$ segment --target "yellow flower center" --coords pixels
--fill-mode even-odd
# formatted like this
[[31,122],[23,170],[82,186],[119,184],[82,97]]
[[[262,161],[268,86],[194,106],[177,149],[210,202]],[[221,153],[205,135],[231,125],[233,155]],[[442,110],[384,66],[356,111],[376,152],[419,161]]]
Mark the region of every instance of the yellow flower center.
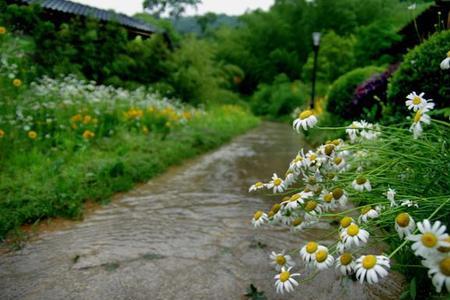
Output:
[[422,116],[422,114],[421,110],[418,110],[415,115],[414,119],[414,123],[418,123],[420,120]]
[[309,212],[313,210],[317,207],[317,202],[313,201],[315,200],[311,200],[307,202],[304,209],[305,209],[305,211]]
[[326,250],[319,250],[318,252],[317,250],[316,257],[316,261],[320,263],[326,260],[328,255],[328,251]]
[[28,136],[30,139],[34,139],[33,140],[37,138],[37,133],[34,131],[30,131],[28,132]]
[[277,203],[273,205],[271,209],[271,211],[274,211],[272,212],[277,213],[281,207],[282,206],[278,203]]
[[447,52],[447,57],[449,57],[450,59],[450,51]]
[[318,247],[318,244],[315,242],[308,242],[306,246],[306,251],[310,254],[312,254],[317,251]]
[[301,224],[303,221],[301,218],[296,218],[292,223],[293,226],[297,226]]
[[421,241],[424,246],[430,248],[434,247],[438,243],[438,239],[437,239],[436,235],[431,232],[427,232],[423,234],[421,238]]
[[279,278],[281,282],[283,282],[287,281],[290,277],[290,272],[286,271],[280,273],[280,278]]
[[275,186],[277,186],[281,185],[282,181],[280,178],[275,178],[273,182]]
[[335,146],[334,144],[327,144],[325,147],[325,151],[324,151],[327,156],[328,154],[328,156],[332,154],[334,150]]
[[[442,246],[438,248],[438,251],[442,253],[446,253],[450,252],[450,247],[449,247]],[[450,244],[450,236],[446,238],[445,241]]]
[[323,198],[325,202],[330,203],[333,199],[333,194],[331,193],[327,193],[329,194],[325,194]]
[[345,266],[351,263],[353,259],[352,256],[352,254],[347,252],[344,252],[340,257],[340,261],[342,266],[343,265]]
[[257,182],[256,184],[255,182],[255,187],[259,188],[263,186],[264,184],[261,182]]
[[364,215],[366,214],[372,209],[371,206],[366,206],[361,209],[361,214]]
[[339,139],[336,139],[331,142],[331,143],[335,145],[335,146],[339,146],[341,142]]
[[3,138],[5,134],[5,132],[4,131],[0,129],[0,138]]
[[358,225],[357,225],[353,223],[352,224],[348,226],[347,230],[347,234],[351,236],[356,236],[359,232],[360,229],[359,229]]
[[352,220],[352,218],[347,216],[345,217],[343,217],[340,221],[340,223],[341,227],[346,228],[351,224]]
[[315,185],[317,182],[316,178],[313,176],[309,176],[308,179],[308,183],[312,185]]
[[317,155],[314,153],[310,155],[309,158],[310,161],[315,161],[317,159]]
[[274,216],[275,212],[271,210],[268,212],[268,217],[270,218]]
[[301,112],[299,115],[300,120],[302,120],[306,119],[314,114],[313,113],[311,110],[308,110]]
[[335,157],[334,160],[334,162],[336,165],[340,165],[343,159],[340,157]]
[[439,264],[440,270],[443,274],[447,276],[447,277],[450,276],[450,257],[447,257],[442,260],[441,260]]
[[369,269],[373,268],[376,264],[377,262],[377,258],[373,255],[366,255],[362,261],[362,264],[365,269]]
[[401,227],[407,227],[409,225],[410,221],[410,217],[408,213],[400,213],[396,218],[396,223]]
[[356,179],[356,183],[359,185],[362,185],[366,183],[367,179],[361,176]]
[[334,198],[337,200],[341,198],[344,192],[343,191],[341,188],[335,188],[332,192]]
[[263,213],[263,211],[257,211],[254,215],[254,219],[257,220],[258,220],[262,217]]
[[286,258],[282,255],[278,255],[275,260],[278,265],[282,265],[281,266],[286,264]]
[[420,97],[416,96],[415,96],[412,101],[412,102],[414,105],[418,105],[421,104],[422,101]]
[[291,202],[298,201],[296,200],[300,199],[300,195],[299,194],[295,194],[288,200]]

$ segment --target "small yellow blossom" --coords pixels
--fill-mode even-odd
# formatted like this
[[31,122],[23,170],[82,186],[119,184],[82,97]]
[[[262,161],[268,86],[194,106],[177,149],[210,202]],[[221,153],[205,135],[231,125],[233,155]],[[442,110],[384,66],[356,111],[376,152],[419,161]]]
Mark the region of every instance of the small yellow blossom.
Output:
[[0,138],[3,138],[5,136],[5,132],[1,129],[0,130]]
[[3,35],[7,33],[7,31],[5,27],[4,26],[0,26],[0,35]]
[[28,133],[28,137],[33,140],[35,140],[37,137],[37,133],[34,131],[29,131]]
[[12,80],[14,81],[12,82],[15,87],[20,87],[22,85],[22,81],[21,80],[16,78],[17,79]]
[[95,133],[89,130],[85,130],[83,133],[83,138],[87,140],[92,139],[94,136],[95,138]]
[[81,114],[77,114],[71,117],[71,121],[75,123],[76,122],[80,122],[82,118]]
[[92,120],[92,117],[89,115],[85,115],[83,119],[83,123],[85,124],[89,124]]

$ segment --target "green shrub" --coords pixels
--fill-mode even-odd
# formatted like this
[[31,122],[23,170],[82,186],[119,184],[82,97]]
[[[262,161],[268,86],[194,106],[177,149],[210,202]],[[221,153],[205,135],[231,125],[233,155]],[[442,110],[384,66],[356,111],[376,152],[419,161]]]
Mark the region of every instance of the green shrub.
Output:
[[[318,61],[317,80],[331,83],[340,76],[353,68],[355,64],[354,46],[356,41],[354,36],[342,37],[338,35],[332,30],[324,35],[322,39],[318,57]],[[314,54],[311,52],[306,63],[303,67],[303,77],[305,81],[311,81],[314,61]]]
[[355,69],[343,75],[336,80],[332,85],[328,94],[328,98],[327,111],[345,119],[357,118],[359,116],[354,116],[349,108],[349,104],[352,100],[355,90],[357,86],[366,80],[371,76],[377,73],[383,72],[384,68],[373,66],[369,66],[367,67]]
[[258,115],[265,115],[276,118],[289,114],[296,108],[305,104],[308,100],[308,96],[306,89],[302,83],[298,81],[292,82],[289,79],[285,74],[279,74],[271,85],[263,84],[259,85],[258,89],[252,97],[251,102],[251,106],[254,113]]
[[431,37],[425,42],[406,54],[403,61],[398,70],[391,79],[388,89],[388,100],[394,105],[395,111],[399,111],[406,112],[404,102],[407,95],[413,91],[418,93],[424,92],[427,99],[433,99],[437,108],[442,108],[450,105],[450,74],[449,70],[440,70],[440,62],[445,58],[447,53],[450,49],[450,29],[441,33],[437,33]]

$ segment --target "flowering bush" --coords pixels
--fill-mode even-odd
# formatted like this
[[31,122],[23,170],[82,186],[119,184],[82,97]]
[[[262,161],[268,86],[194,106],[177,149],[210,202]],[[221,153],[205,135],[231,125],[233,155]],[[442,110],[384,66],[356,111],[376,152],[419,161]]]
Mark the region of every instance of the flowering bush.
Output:
[[[328,96],[327,111],[345,119],[351,119],[354,117],[359,117],[359,113],[352,110],[356,107],[349,105],[358,85],[362,83],[373,75],[382,72],[383,68],[371,66],[368,67],[355,69],[339,77],[332,85],[329,91]],[[362,112],[362,106],[360,109]]]
[[392,65],[385,71],[383,73],[375,74],[358,86],[355,90],[352,100],[348,105],[348,110],[352,112],[355,116],[360,116],[370,121],[375,121],[380,119],[383,107],[387,100],[387,93],[388,81],[394,71],[397,69],[398,65]]
[[419,87],[428,95],[428,97],[434,100],[438,108],[444,108],[450,106],[450,73],[448,69],[442,69],[440,66],[443,60],[447,55],[450,49],[450,29],[439,33],[437,33],[405,55],[403,61],[398,70],[394,74],[389,84],[388,95],[389,102],[393,103],[395,108],[404,114],[406,112],[404,108],[401,104],[405,95]]
[[[412,124],[408,126],[383,126],[362,121],[355,121],[346,128],[347,142],[341,139],[331,140],[313,150],[306,151],[302,149],[290,163],[284,176],[273,175],[272,180],[266,183],[259,182],[250,187],[250,191],[270,190],[280,195],[281,201],[275,203],[269,211],[256,211],[251,222],[256,228],[264,225],[285,226],[294,232],[316,227],[319,222],[337,222],[338,226],[327,235],[326,242],[311,240],[295,249],[274,251],[269,258],[278,272],[274,279],[277,292],[292,292],[295,286],[312,279],[320,272],[334,269],[344,278],[355,276],[359,282],[373,284],[380,282],[394,268],[403,270],[410,280],[418,277],[417,266],[428,273],[436,292],[450,291],[450,240],[446,226],[450,222],[449,161],[450,123],[432,119],[429,115],[435,104],[421,94],[411,93],[404,104],[413,112]],[[293,123],[295,130],[306,130],[317,125],[317,119],[312,111],[303,111]],[[379,244],[387,240],[391,246],[390,251],[381,252]],[[419,291],[425,295],[429,289],[424,288]],[[423,279],[419,284],[429,286]]]

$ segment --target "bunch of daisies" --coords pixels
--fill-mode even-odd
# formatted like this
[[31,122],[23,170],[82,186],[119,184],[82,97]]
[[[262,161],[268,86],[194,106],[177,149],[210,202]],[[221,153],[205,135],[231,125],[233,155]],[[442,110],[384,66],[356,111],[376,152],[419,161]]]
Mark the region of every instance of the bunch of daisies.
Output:
[[[416,223],[409,212],[419,207],[417,201],[402,196],[398,197],[396,190],[379,182],[378,178],[373,175],[383,171],[384,165],[378,167],[373,165],[373,152],[371,147],[389,143],[392,137],[384,131],[385,127],[362,120],[353,122],[346,129],[348,142],[341,139],[331,140],[313,150],[306,151],[302,148],[290,163],[283,177],[274,174],[268,182],[258,182],[251,186],[249,191],[269,190],[281,196],[281,200],[273,205],[269,212],[257,211],[253,217],[252,223],[256,228],[265,225],[288,227],[291,231],[302,231],[313,227],[325,217],[339,220],[339,226],[333,233],[336,238],[335,243],[321,244],[317,241],[311,241],[291,251],[272,252],[270,260],[276,271],[275,282],[276,291],[280,293],[291,292],[303,280],[308,280],[322,271],[332,269],[344,277],[355,276],[360,283],[375,284],[388,275],[391,265],[391,258],[409,241],[413,241],[412,250],[424,259],[423,265],[429,268],[429,274],[437,291],[441,292],[443,284],[450,291],[450,243],[445,227],[438,221],[432,225],[428,220]],[[381,253],[370,253],[369,241],[373,236],[373,231],[380,222],[380,216],[391,218],[392,227],[405,242],[389,255]],[[421,131],[421,123],[430,124],[430,119],[427,114],[434,106],[433,102],[423,98],[424,94],[410,93],[406,102],[407,107],[421,115],[411,128],[416,139]],[[306,130],[315,126],[318,121],[311,110],[300,112],[293,124],[295,130]],[[352,208],[347,206],[348,200],[363,200],[369,197],[380,199],[374,204]],[[292,255],[298,254],[302,263],[297,265]],[[292,270],[300,265],[305,268],[296,273]],[[405,179],[406,174],[399,174],[399,182]],[[415,234],[418,229],[421,233]],[[378,171],[374,173],[371,168]]]

